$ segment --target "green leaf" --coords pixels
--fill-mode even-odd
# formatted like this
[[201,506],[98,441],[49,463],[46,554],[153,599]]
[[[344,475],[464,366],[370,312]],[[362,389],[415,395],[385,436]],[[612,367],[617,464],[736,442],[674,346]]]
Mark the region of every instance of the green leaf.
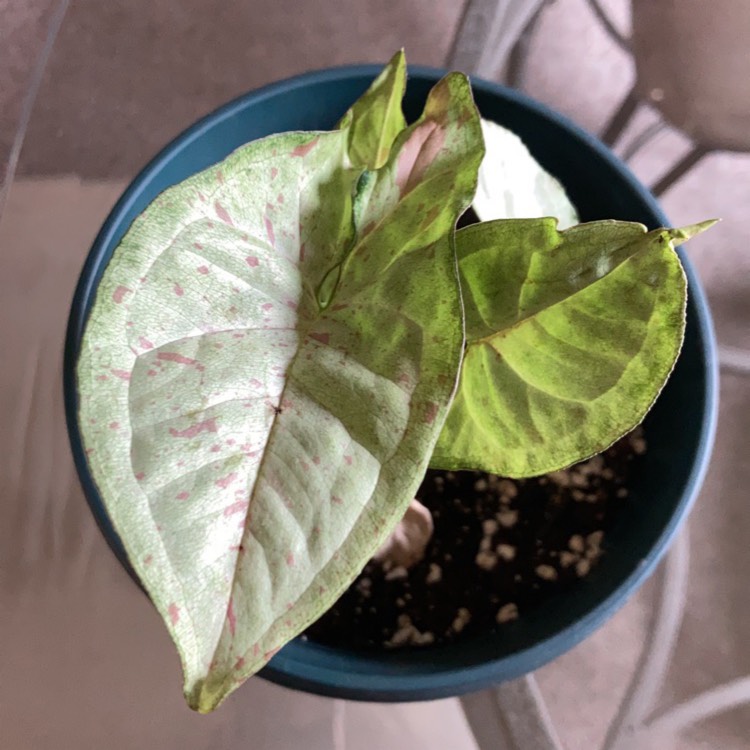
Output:
[[406,127],[401,105],[406,85],[406,64],[404,52],[401,50],[395,54],[388,64],[365,93],[350,109],[342,119],[340,127],[348,127],[349,136],[348,147],[349,157],[353,166],[370,169],[378,169],[386,163],[392,146],[396,138]]
[[432,467],[480,469],[505,476],[524,477],[556,470],[602,450],[642,420],[670,373],[681,346],[685,323],[686,283],[674,246],[708,226],[647,232],[641,224],[607,221],[584,224],[559,232],[554,219],[497,221],[458,231],[456,239],[465,309],[467,348],[458,391],[431,462]]
[[453,74],[434,87],[422,118],[399,136],[384,167],[376,173],[358,210],[363,223],[357,238],[352,237],[351,177],[347,169],[347,132],[282,134],[249,144],[218,165],[163,193],[133,224],[106,268],[85,332],[77,371],[80,400],[79,420],[91,473],[136,571],[176,642],[184,667],[186,696],[193,709],[209,711],[336,601],[401,518],[423,476],[454,391],[463,350],[460,297],[451,235],[456,219],[471,202],[482,152],[479,122],[466,78]]

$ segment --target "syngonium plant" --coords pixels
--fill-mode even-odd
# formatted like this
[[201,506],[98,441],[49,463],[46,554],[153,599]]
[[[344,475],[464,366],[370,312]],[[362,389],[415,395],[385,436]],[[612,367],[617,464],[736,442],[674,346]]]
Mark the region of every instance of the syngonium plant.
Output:
[[559,231],[554,218],[491,221],[455,231],[456,221],[471,203],[484,150],[480,121],[466,76],[452,72],[433,87],[420,119],[407,127],[401,107],[407,73],[400,52],[331,132],[288,132],[248,143],[218,164],[165,191],[135,220],[108,263],[87,322],[78,362],[79,422],[90,472],[136,573],[164,620],[182,658],[185,697],[192,708],[207,713],[335,602],[401,519],[428,468],[477,469],[517,478],[555,470],[600,451],[641,421],[669,375],[679,352],[685,325],[686,281],[674,247],[706,226],[648,231],[637,223],[598,221]]

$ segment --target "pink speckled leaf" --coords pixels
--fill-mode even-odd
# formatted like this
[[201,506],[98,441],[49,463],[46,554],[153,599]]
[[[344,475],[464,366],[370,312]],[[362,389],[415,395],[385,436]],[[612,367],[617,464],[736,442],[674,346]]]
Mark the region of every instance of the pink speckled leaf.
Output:
[[176,643],[185,669],[185,694],[192,708],[208,712],[336,600],[403,515],[422,477],[454,391],[464,344],[452,232],[456,220],[472,199],[482,150],[480,126],[466,78],[455,73],[434,87],[420,121],[397,137],[387,162],[356,196],[357,235],[353,236],[352,173],[347,168],[347,132],[282,134],[249,144],[219,164],[166,191],[134,223],[106,268],[86,330],[78,367],[80,422],[91,472],[132,563]]

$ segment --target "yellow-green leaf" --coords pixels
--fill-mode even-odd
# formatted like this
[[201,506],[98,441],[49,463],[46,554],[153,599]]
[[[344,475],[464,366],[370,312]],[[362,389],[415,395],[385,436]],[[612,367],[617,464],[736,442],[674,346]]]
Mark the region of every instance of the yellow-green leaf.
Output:
[[432,467],[478,469],[518,478],[556,470],[602,450],[642,420],[670,373],[681,346],[685,322],[686,283],[674,246],[711,224],[676,230],[661,229],[649,232],[640,224],[609,221],[588,223],[559,232],[554,219],[493,221],[458,231],[456,241],[465,308],[467,347],[459,389],[432,459]]

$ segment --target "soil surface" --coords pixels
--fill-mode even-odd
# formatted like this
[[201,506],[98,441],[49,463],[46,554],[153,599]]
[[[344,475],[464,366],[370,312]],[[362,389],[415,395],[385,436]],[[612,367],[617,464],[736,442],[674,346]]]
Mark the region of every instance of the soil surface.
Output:
[[478,472],[443,472],[430,469],[416,497],[432,512],[435,529],[423,559],[409,569],[385,566],[371,561],[341,599],[307,631],[307,637],[317,642],[356,649],[391,648],[449,642],[464,636],[499,628],[541,604],[552,594],[568,589],[588,574],[606,551],[606,533],[629,506],[627,482],[647,444],[639,431],[635,431],[602,454],[566,470],[527,480],[510,480]]

